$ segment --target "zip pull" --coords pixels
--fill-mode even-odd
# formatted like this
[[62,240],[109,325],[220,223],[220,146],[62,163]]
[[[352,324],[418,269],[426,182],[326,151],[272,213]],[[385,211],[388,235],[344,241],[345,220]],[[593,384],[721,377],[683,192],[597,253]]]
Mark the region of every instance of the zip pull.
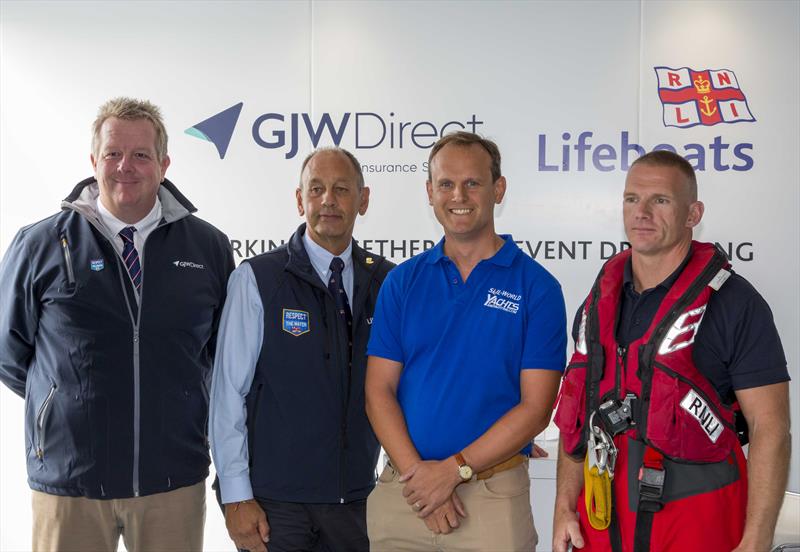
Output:
[[67,279],[69,284],[73,285],[76,283],[68,241],[67,240],[65,234],[61,234],[60,238],[62,250],[67,272]]
[[49,392],[45,400],[42,404],[36,416],[37,434],[37,444],[36,455],[37,459],[42,460],[43,458],[43,449],[45,442],[44,434],[45,430],[45,423],[47,414],[54,395],[57,388],[56,384],[52,384]]

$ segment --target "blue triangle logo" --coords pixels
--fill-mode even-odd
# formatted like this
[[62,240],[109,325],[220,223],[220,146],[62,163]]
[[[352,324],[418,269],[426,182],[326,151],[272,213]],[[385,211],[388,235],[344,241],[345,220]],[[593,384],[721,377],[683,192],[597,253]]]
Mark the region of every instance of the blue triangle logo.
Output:
[[243,106],[243,102],[240,102],[204,120],[185,130],[185,133],[190,135],[213,143],[219,153],[220,159],[224,159],[234,130]]

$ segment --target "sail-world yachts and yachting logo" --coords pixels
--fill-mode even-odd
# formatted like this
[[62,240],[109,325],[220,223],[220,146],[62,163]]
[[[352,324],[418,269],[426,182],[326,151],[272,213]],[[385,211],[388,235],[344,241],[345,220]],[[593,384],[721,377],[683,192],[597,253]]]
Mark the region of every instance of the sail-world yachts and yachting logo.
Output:
[[243,106],[243,101],[224,110],[185,130],[185,133],[213,143],[219,153],[220,159],[224,159],[235,127]]
[[663,125],[685,128],[701,125],[711,126],[721,123],[749,122],[756,121],[748,106],[746,98],[733,71],[726,69],[710,69],[696,70],[686,67],[676,69],[662,66],[655,67],[658,83],[658,94],[663,106]]

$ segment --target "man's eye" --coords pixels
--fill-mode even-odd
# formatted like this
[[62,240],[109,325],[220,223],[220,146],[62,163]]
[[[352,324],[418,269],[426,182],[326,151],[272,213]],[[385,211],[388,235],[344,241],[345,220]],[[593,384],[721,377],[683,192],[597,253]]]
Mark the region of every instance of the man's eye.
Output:
[[142,152],[138,152],[134,154],[137,159],[145,160],[150,158],[150,156],[146,153]]
[[120,155],[120,153],[115,151],[110,151],[112,152],[106,152],[104,155],[105,158],[118,158]]
[[452,188],[452,183],[450,182],[440,182],[438,185],[439,188],[446,189]]
[[467,187],[472,188],[480,186],[480,183],[477,181],[471,180],[466,183],[466,185]]
[[625,197],[624,200],[625,203],[635,203],[636,199],[637,198],[631,197]]

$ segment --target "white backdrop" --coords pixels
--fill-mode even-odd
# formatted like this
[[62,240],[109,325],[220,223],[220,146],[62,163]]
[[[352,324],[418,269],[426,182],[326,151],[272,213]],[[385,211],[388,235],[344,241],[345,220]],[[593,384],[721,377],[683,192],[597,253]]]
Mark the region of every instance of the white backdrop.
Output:
[[[313,146],[308,129],[321,129],[320,145],[339,141],[369,167],[365,176],[372,191],[369,213],[357,223],[356,237],[399,262],[441,234],[424,196],[425,160],[436,133],[460,123],[498,141],[510,190],[498,212],[498,230],[511,234],[562,282],[571,318],[602,262],[623,240],[620,199],[627,163],[637,156],[623,145],[636,143],[647,149],[668,143],[680,153],[706,157],[697,178],[707,211],[696,237],[731,249],[734,267],[759,289],[772,307],[792,374],[792,419],[798,428],[800,311],[798,249],[800,198],[800,114],[798,110],[800,5],[797,1],[720,3],[716,2],[199,2],[27,2],[3,1],[0,5],[0,254],[19,227],[52,214],[76,182],[89,175],[90,124],[100,103],[115,95],[145,97],[162,106],[170,135],[170,179],[197,205],[201,216],[227,233],[240,254],[247,257],[287,238],[300,220],[293,205],[300,161]],[[665,126],[654,67],[733,71],[756,121],[685,128]],[[30,500],[25,477],[22,401],[4,388],[0,392],[0,550],[27,550],[30,545]],[[242,109],[223,160],[213,145],[183,131],[241,102]],[[220,515],[211,502],[207,522],[206,550],[230,549]],[[789,489],[800,492],[800,469],[793,459]],[[792,449],[800,448],[796,429]]]

